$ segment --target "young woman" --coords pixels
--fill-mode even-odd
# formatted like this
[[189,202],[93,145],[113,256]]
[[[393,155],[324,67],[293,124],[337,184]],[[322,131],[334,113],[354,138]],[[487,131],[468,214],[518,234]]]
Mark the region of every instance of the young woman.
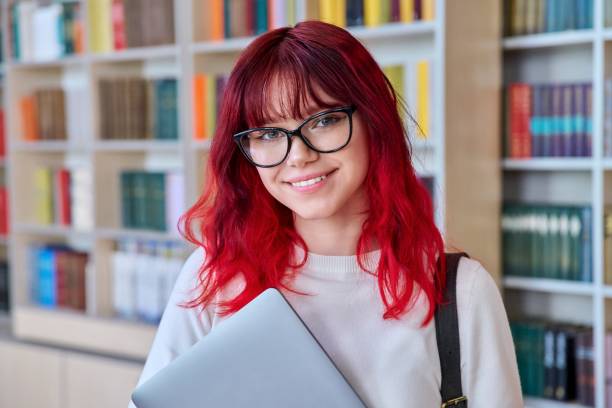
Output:
[[[187,239],[199,247],[186,262],[160,324],[140,381],[145,381],[268,287],[279,288],[367,405],[376,408],[440,407],[441,372],[432,314],[442,299],[445,277],[435,263],[445,252],[442,238],[434,223],[430,198],[415,174],[406,132],[399,113],[397,96],[371,54],[345,30],[322,22],[310,21],[268,32],[254,40],[240,56],[227,82],[208,162],[206,190],[194,206],[182,217],[182,230]],[[505,311],[495,282],[478,262],[463,257],[458,267],[457,300],[463,390],[471,407],[523,407],[513,344]]]

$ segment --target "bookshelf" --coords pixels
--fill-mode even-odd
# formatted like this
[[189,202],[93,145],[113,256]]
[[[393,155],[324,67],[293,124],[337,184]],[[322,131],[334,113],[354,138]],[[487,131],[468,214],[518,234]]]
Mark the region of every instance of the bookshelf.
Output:
[[[8,242],[14,272],[12,282],[12,316],[13,334],[17,340],[127,359],[143,363],[155,333],[155,325],[117,317],[113,302],[113,275],[110,261],[118,243],[125,239],[147,242],[182,243],[176,231],[125,227],[122,222],[121,177],[123,171],[175,172],[183,176],[183,202],[188,206],[196,200],[205,181],[205,165],[211,144],[211,139],[194,139],[194,114],[192,80],[196,73],[228,74],[240,53],[254,37],[231,38],[218,41],[203,39],[196,31],[205,13],[199,0],[174,0],[174,38],[170,44],[129,47],[115,51],[104,47],[85,19],[83,24],[84,48],[80,53],[47,60],[7,60],[4,73],[7,89],[3,98],[10,113],[7,123],[9,179],[12,233]],[[500,190],[499,139],[485,136],[499,133],[499,89],[500,79],[499,8],[497,2],[435,0],[435,20],[385,24],[375,27],[354,27],[349,30],[368,47],[382,65],[411,64],[423,59],[431,61],[431,132],[426,140],[413,139],[415,165],[420,175],[433,178],[436,221],[445,234],[449,246],[461,248],[480,261],[499,279],[499,226],[489,221],[498,219]],[[128,77],[144,78],[151,81],[168,78],[176,80],[178,126],[174,140],[136,139],[105,139],[103,112],[108,108],[100,82],[118,80]],[[90,255],[85,285],[87,300],[84,312],[40,307],[32,299],[29,273],[30,245],[49,243],[67,244]],[[33,181],[40,166],[90,172],[90,181],[85,190],[89,197],[87,210],[92,222],[76,225],[38,222]],[[66,140],[25,140],[19,101],[43,87],[63,87],[66,99]],[[310,18],[312,0],[296,0],[297,21]],[[8,14],[10,3],[3,2],[4,49],[11,49]],[[90,16],[100,0],[79,0],[83,16]],[[455,72],[478,72],[477,76],[457,76]],[[184,244],[185,254],[191,249]]]
[[[610,77],[612,60],[612,30],[605,27],[605,9],[612,6],[607,0],[593,0],[593,24],[591,29],[574,30],[503,37],[503,55],[504,85],[519,81],[532,84],[592,82],[592,154],[587,157],[539,157],[502,160],[504,199],[531,203],[535,202],[564,205],[577,204],[588,206],[592,208],[592,282],[580,282],[511,276],[504,276],[502,281],[507,309],[511,319],[533,318],[560,322],[591,325],[593,329],[595,389],[595,407],[602,408],[606,407],[606,362],[605,339],[606,331],[611,328],[612,304],[609,298],[612,293],[605,281],[604,268],[603,222],[605,205],[612,203],[612,177],[609,157],[604,155],[605,79]],[[527,397],[526,407],[577,407],[581,405]]]

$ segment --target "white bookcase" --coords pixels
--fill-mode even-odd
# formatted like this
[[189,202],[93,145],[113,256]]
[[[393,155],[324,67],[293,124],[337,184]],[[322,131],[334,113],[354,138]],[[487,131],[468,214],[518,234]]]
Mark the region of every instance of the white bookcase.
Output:
[[[512,277],[503,278],[507,308],[511,317],[540,317],[554,321],[580,323],[592,325],[594,332],[594,350],[596,407],[605,408],[605,358],[604,341],[606,329],[610,327],[612,315],[612,290],[604,280],[603,225],[604,205],[612,203],[612,175],[609,158],[603,156],[604,79],[612,75],[612,29],[604,26],[604,0],[594,0],[594,16],[593,29],[519,36],[503,39],[504,59],[504,85],[516,81],[534,82],[593,81],[593,114],[592,158],[535,158],[526,160],[504,159],[501,163],[504,175],[503,187],[505,199],[545,202],[553,204],[582,204],[592,206],[593,212],[592,240],[593,244],[593,283],[586,283]],[[536,407],[573,407],[577,405],[529,398],[526,405]]]
[[[5,66],[8,156],[11,220],[10,251],[12,286],[12,331],[18,341],[26,341],[144,361],[156,329],[153,325],[118,319],[112,309],[109,256],[117,239],[128,237],[150,240],[181,241],[176,231],[161,232],[125,229],[120,227],[119,172],[123,168],[177,169],[185,175],[185,203],[192,204],[203,188],[205,165],[211,142],[193,140],[193,73],[205,71],[229,73],[240,52],[253,38],[238,38],[221,41],[196,41],[193,24],[200,24],[201,0],[175,0],[175,45],[141,48],[101,54],[90,53],[44,62],[17,62],[8,60]],[[483,263],[497,280],[500,275],[500,230],[499,225],[501,194],[500,143],[499,139],[501,66],[500,61],[500,5],[486,0],[435,0],[435,21],[406,24],[395,23],[373,28],[350,28],[351,32],[364,43],[382,65],[429,59],[432,64],[432,133],[426,141],[414,140],[414,163],[421,175],[434,177],[436,221],[445,234],[449,247],[462,249]],[[174,142],[101,140],[98,132],[97,79],[128,74],[150,76],[162,74],[176,76],[179,86],[179,140]],[[87,248],[94,266],[89,277],[87,296],[93,299],[86,313],[42,309],[30,302],[26,249],[31,242],[57,242]],[[32,189],[27,179],[38,163],[87,165],[93,173],[94,217],[92,229],[83,231],[61,226],[36,225],[28,216]],[[22,141],[16,100],[25,92],[43,83],[70,84],[83,87],[82,126],[74,140],[30,143]],[[306,19],[307,0],[297,0],[298,20]],[[4,1],[5,49],[9,50],[7,8]],[[88,6],[87,0],[81,0],[84,9]]]

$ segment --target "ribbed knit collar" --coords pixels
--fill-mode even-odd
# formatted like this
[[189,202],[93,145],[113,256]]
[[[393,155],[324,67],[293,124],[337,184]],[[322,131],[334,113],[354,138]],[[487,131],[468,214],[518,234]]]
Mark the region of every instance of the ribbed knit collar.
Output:
[[[304,275],[318,278],[336,280],[350,280],[363,278],[366,273],[359,266],[356,255],[340,256],[334,256],[317,254],[312,252],[308,252],[308,258],[301,271]],[[380,259],[381,251],[378,249],[364,254],[364,266],[371,271],[375,271]],[[304,252],[302,248],[296,245],[296,259],[300,262],[303,258]]]

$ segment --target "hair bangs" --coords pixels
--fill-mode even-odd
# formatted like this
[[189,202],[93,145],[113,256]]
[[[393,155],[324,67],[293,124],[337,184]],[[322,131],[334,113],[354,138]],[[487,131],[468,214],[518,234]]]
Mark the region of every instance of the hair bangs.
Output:
[[[320,75],[314,74],[307,68],[310,64],[301,57],[292,53],[283,53],[281,46],[274,55],[261,56],[263,60],[267,60],[269,64],[261,64],[255,71],[250,73],[249,81],[244,81],[242,104],[240,112],[247,128],[261,127],[267,124],[289,119],[304,119],[322,109],[338,107],[338,102],[326,102],[322,94],[322,89],[332,99],[344,104],[346,99],[345,92],[329,92],[334,88],[330,81],[323,79],[334,77],[328,73],[319,71]],[[270,102],[277,98],[280,112],[275,109],[275,104]]]

